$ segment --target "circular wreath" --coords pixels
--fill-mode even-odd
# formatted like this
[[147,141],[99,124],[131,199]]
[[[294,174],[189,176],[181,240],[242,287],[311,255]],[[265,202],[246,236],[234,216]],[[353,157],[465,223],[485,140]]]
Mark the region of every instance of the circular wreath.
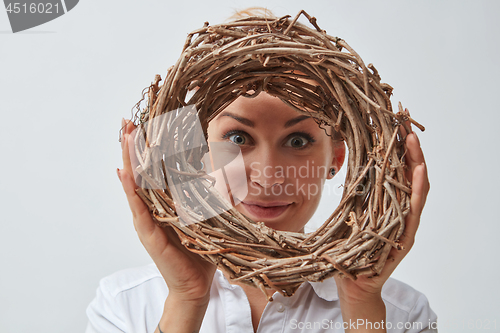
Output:
[[[138,192],[159,225],[173,227],[185,248],[215,264],[235,281],[243,282],[261,288],[270,288],[290,297],[303,281],[321,281],[336,274],[341,274],[353,279],[362,274],[374,275],[380,272],[392,247],[400,248],[397,241],[404,231],[405,218],[410,208],[410,184],[405,177],[405,133],[409,133],[408,120],[424,130],[399,107],[399,112],[393,112],[390,100],[392,87],[382,82],[377,71],[370,63],[367,67],[360,57],[344,40],[330,36],[316,24],[316,19],[301,10],[293,20],[289,15],[279,18],[249,17],[214,26],[205,25],[189,34],[179,60],[169,70],[163,85],[159,86],[161,79],[158,74],[149,88],[146,106],[141,110],[141,102],[137,104],[135,145]],[[339,205],[321,227],[309,234],[278,231],[270,228],[241,214],[215,190],[213,178],[208,175],[201,161],[208,148],[192,135],[196,132],[191,113],[179,113],[181,109],[192,106],[206,140],[209,121],[240,96],[254,96],[262,91],[277,97],[300,113],[310,115],[321,126],[332,126],[348,145],[348,164],[342,199]],[[209,217],[193,224],[185,223],[186,219],[200,217],[200,208],[214,213]],[[177,115],[153,125],[153,119],[166,114]],[[307,17],[313,28],[296,22],[302,14]],[[166,146],[179,154],[167,154],[157,149]],[[188,184],[180,189],[172,184]]]

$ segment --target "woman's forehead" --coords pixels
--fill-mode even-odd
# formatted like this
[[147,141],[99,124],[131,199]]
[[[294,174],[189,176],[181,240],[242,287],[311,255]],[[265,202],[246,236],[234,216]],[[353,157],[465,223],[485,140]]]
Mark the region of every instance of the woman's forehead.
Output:
[[215,130],[221,126],[239,124],[245,125],[246,127],[272,131],[279,130],[300,129],[312,132],[320,131],[328,135],[332,135],[332,129],[328,126],[320,126],[317,120],[310,116],[297,112],[297,110],[286,104],[280,99],[262,91],[259,95],[253,98],[245,97],[239,97],[222,111],[208,124],[209,132]]
[[263,119],[274,119],[275,121],[282,120],[287,121],[293,118],[308,118],[308,116],[301,115],[301,114],[278,98],[262,91],[258,96],[252,98],[246,97],[239,97],[232,103],[225,108],[215,119],[220,119],[226,116],[231,116],[249,119],[256,120]]

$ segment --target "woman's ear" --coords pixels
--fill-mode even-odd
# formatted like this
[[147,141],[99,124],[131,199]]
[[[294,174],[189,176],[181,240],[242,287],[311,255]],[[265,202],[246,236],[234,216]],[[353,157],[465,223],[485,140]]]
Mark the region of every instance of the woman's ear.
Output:
[[338,172],[341,168],[344,162],[345,158],[346,149],[345,144],[343,140],[335,140],[332,142],[333,150],[333,157],[331,166],[335,171],[333,174],[329,171],[327,179],[331,179],[335,176],[333,175]]

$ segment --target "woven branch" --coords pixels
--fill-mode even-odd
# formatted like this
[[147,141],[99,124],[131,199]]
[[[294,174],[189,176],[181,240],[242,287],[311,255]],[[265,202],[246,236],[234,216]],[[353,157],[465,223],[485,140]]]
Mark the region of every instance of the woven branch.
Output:
[[[138,166],[135,171],[140,175],[140,186],[137,191],[160,226],[171,226],[187,249],[215,264],[235,281],[276,290],[286,296],[291,296],[303,281],[321,281],[336,274],[341,274],[353,279],[362,274],[378,274],[383,267],[391,247],[399,248],[398,240],[404,231],[404,222],[410,208],[410,184],[406,178],[404,160],[405,151],[403,129],[407,120],[422,128],[401,109],[394,114],[390,100],[392,87],[380,81],[380,76],[372,64],[366,66],[359,55],[342,39],[329,36],[317,26],[315,18],[302,11],[292,21],[289,16],[277,18],[250,17],[215,26],[207,25],[189,34],[179,60],[169,71],[163,85],[159,87],[160,77],[149,87],[147,105],[135,119],[140,135],[136,136]],[[342,201],[321,227],[309,234],[278,231],[243,216],[213,188],[214,179],[206,174],[200,162],[207,149],[203,146],[198,147],[188,139],[192,122],[179,119],[169,125],[151,126],[148,121],[173,110],[190,105],[195,105],[206,139],[208,122],[240,96],[251,96],[263,91],[277,97],[300,113],[310,115],[323,127],[332,126],[346,142],[349,154]],[[188,187],[184,202],[173,202],[176,189],[168,186],[167,177],[173,174],[180,182],[196,178],[199,185]],[[160,141],[184,153],[171,157],[159,156],[160,163],[153,163],[154,147]],[[196,210],[201,208],[221,213],[196,224],[183,224],[179,216],[186,219],[200,217]],[[314,28],[296,22],[300,15],[305,15]],[[188,92],[195,92],[187,101]]]

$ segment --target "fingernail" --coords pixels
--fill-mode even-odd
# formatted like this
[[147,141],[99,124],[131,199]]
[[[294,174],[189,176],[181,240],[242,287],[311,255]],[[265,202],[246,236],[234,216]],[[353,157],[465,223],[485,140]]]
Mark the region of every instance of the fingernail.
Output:
[[122,116],[121,125],[123,128],[126,124],[126,122],[124,118]]
[[120,181],[121,181],[121,177],[120,170],[121,169],[117,168],[117,174]]

